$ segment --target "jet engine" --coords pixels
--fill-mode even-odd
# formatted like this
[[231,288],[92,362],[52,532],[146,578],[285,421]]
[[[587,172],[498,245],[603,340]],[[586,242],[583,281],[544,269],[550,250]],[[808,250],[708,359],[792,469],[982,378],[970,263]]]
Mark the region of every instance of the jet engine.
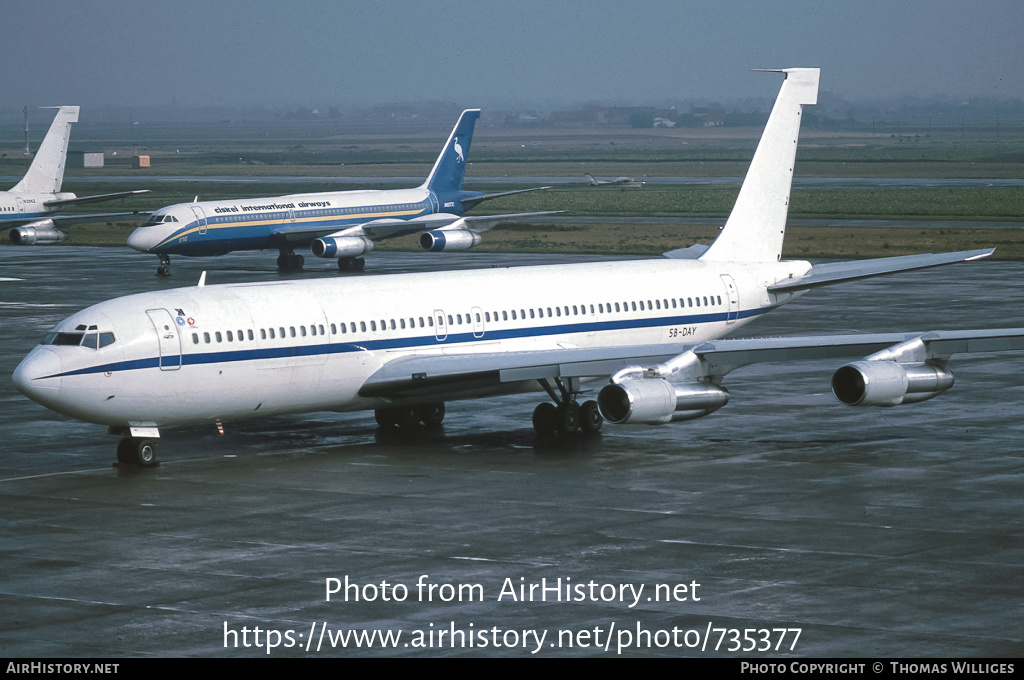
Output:
[[695,419],[710,414],[725,405],[729,399],[729,394],[724,388],[699,383],[689,384],[676,384],[662,378],[641,378],[625,380],[607,385],[598,394],[598,406],[602,416],[610,422],[618,424],[633,423],[656,424]]
[[467,250],[481,243],[482,239],[479,233],[464,229],[450,229],[446,230],[436,230],[423,233],[420,238],[420,245],[424,250],[436,252],[441,251],[456,251]]
[[311,245],[312,252],[315,256],[323,258],[348,257],[358,257],[373,250],[374,246],[372,240],[364,236],[326,236],[314,240]]
[[63,242],[68,239],[68,234],[55,226],[52,220],[48,219],[31,223],[27,225],[11,229],[9,233],[10,240],[16,245],[54,244]]
[[848,405],[892,406],[924,401],[947,391],[954,384],[954,375],[945,368],[929,363],[902,364],[888,360],[863,360],[848,364],[838,369],[832,377],[832,390],[837,399]]

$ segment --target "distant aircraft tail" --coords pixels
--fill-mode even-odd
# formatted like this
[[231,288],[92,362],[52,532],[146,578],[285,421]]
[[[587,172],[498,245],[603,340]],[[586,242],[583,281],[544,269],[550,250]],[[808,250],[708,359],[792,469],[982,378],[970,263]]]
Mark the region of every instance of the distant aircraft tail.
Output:
[[700,258],[704,260],[748,262],[774,262],[780,260],[788,210],[796,151],[803,106],[816,104],[820,69],[814,68],[792,68],[771,71],[785,73],[785,78],[732,211],[722,231],[716,240]]
[[46,108],[57,108],[58,112],[40,146],[27,172],[20,182],[11,189],[12,192],[31,193],[55,193],[60,191],[62,183],[70,134],[71,124],[78,121],[79,106],[43,107]]
[[448,140],[437,159],[423,186],[428,189],[437,192],[460,191],[463,183],[469,151],[475,124],[480,115],[480,109],[466,109],[461,115]]
[[588,179],[590,185],[592,186],[596,186],[599,184],[597,180],[590,174],[586,172],[584,176]]

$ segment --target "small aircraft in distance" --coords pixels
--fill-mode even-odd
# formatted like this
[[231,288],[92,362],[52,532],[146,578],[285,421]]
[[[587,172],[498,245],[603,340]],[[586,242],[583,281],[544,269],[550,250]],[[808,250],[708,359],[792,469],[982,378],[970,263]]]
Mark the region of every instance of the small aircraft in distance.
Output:
[[[624,261],[235,284],[196,286],[129,295],[94,305],[59,322],[16,368],[12,378],[18,390],[43,406],[123,435],[116,452],[119,462],[152,465],[161,428],[303,412],[373,410],[382,429],[441,425],[447,400],[492,398],[533,390],[549,395],[533,412],[533,426],[541,438],[599,431],[603,422],[653,424],[702,418],[724,406],[731,396],[722,381],[733,369],[760,362],[867,356],[838,368],[832,379],[833,394],[847,405],[890,406],[919,402],[942,394],[954,384],[948,361],[954,353],[1024,350],[1024,328],[737,339],[719,339],[816,287],[987,257],[991,249],[818,264],[781,258],[802,110],[817,101],[819,69],[782,69],[785,79],[731,214],[711,246],[699,245],[665,253],[665,258]],[[578,402],[590,381],[604,381],[595,399]]]
[[481,242],[481,233],[501,223],[553,214],[546,212],[463,217],[463,213],[486,200],[546,188],[540,187],[490,194],[462,190],[472,136],[480,109],[464,110],[423,185],[411,189],[322,192],[265,198],[211,201],[176,204],[155,211],[148,220],[129,236],[128,245],[140,251],[156,254],[160,260],[157,276],[170,275],[170,255],[215,256],[238,250],[279,249],[278,268],[282,270],[302,269],[305,257],[294,252],[295,247],[309,246],[316,257],[337,258],[340,271],[361,271],[366,263],[361,256],[373,250],[374,241],[423,232],[419,245],[429,251],[467,250]]
[[85,214],[62,214],[65,209],[78,205],[112,200],[149,192],[149,190],[137,190],[81,197],[69,192],[61,192],[71,127],[72,123],[78,122],[79,106],[44,107],[57,108],[57,114],[23,178],[9,191],[0,192],[0,225],[13,226],[9,233],[10,240],[17,245],[54,244],[68,240],[68,228],[77,223],[97,222],[111,219],[143,217],[149,213],[133,212]]
[[616,186],[626,188],[639,188],[645,183],[632,177],[623,176],[610,180],[601,180],[594,178],[590,173],[585,173],[585,177],[589,180],[589,185],[597,187],[604,186]]

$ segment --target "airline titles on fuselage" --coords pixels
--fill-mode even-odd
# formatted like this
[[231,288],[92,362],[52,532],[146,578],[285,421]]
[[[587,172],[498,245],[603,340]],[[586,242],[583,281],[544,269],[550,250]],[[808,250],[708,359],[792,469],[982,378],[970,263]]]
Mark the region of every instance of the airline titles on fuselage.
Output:
[[332,206],[330,201],[303,201],[298,203],[278,203],[259,205],[225,206],[215,208],[213,212],[219,214],[245,212],[253,212],[302,208],[324,208]]

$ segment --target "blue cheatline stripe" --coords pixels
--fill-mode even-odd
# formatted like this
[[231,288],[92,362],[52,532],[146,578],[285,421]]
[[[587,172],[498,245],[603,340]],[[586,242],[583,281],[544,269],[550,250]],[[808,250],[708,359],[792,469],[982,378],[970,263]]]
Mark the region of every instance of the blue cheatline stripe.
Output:
[[[277,229],[301,224],[311,230],[324,231],[358,225],[371,220],[392,217],[409,219],[433,212],[430,198],[417,203],[405,204],[413,207],[400,210],[395,209],[396,204],[387,204],[341,208],[322,208],[294,211],[294,220],[280,219],[281,210],[262,213],[253,212],[232,214],[234,221],[223,223],[215,221],[226,216],[214,214],[207,217],[206,231],[198,241],[186,242],[185,246],[207,240],[258,238],[267,238]],[[178,229],[150,250],[154,252],[161,248],[178,245],[173,242],[182,237],[199,233],[199,221],[193,221]],[[327,215],[310,215],[319,211],[327,211]]]
[[0,214],[0,222],[19,222],[27,220],[35,220],[39,218],[56,215],[55,213],[45,212],[39,213],[16,213]]
[[[444,340],[439,340],[433,335],[329,343],[181,354],[181,365],[185,366],[339,354],[362,351],[378,351],[419,347],[431,348],[476,342],[591,332],[653,328],[685,324],[699,324],[727,321],[728,311],[696,315],[592,322],[513,329],[491,330],[478,337],[471,331],[448,334]],[[109,372],[156,368],[160,366],[160,357],[155,357],[110,363],[47,376],[39,379]],[[773,306],[741,311],[736,315],[739,319],[755,317],[773,310]],[[176,365],[178,354],[167,357],[168,365]]]

